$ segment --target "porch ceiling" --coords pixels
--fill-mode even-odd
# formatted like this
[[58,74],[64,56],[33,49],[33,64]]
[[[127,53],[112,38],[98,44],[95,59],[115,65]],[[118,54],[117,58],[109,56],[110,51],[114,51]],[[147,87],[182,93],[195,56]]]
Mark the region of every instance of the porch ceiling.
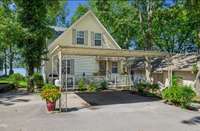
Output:
[[164,52],[152,51],[133,51],[122,49],[111,49],[93,48],[79,47],[64,46],[60,46],[60,45],[54,49],[51,53],[52,54],[54,54],[54,52],[61,51],[63,55],[75,55],[92,56],[96,56],[113,57],[142,57],[146,56],[153,57],[159,57],[168,56],[169,54]]

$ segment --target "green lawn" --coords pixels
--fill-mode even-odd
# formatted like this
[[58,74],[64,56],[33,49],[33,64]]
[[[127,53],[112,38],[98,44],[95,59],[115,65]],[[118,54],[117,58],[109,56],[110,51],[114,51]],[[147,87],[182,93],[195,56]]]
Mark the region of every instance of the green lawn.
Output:
[[[11,80],[7,77],[2,77],[4,78],[0,78],[0,84],[4,83],[13,84],[14,84],[14,81]],[[26,88],[27,86],[27,81],[26,80],[22,80],[18,82],[19,86],[18,84],[18,88]]]

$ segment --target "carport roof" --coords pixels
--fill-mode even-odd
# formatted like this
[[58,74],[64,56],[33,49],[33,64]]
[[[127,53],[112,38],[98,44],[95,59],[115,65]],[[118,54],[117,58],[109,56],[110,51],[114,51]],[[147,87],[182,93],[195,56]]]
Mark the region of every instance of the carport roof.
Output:
[[64,46],[58,45],[55,49],[50,52],[50,54],[54,54],[55,52],[62,51],[60,52],[64,55],[73,55],[90,56],[97,56],[114,57],[142,57],[146,56],[151,57],[159,57],[168,56],[169,54],[165,52],[153,51],[149,51],[135,50],[117,49],[113,49],[95,48],[82,47]]

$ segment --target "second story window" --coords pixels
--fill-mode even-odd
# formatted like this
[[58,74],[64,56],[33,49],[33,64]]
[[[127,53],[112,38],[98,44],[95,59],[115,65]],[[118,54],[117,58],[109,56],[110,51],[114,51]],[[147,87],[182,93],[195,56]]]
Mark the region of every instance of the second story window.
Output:
[[101,33],[95,33],[95,46],[101,46],[101,37],[102,37]]
[[77,37],[76,35],[77,43],[78,44],[79,44],[83,45],[84,43],[84,31],[77,31]]

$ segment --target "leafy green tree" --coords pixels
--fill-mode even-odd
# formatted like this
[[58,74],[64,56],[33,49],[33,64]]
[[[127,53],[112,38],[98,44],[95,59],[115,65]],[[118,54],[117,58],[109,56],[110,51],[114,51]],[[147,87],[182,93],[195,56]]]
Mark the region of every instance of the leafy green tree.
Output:
[[137,28],[134,22],[137,22],[133,19],[135,19],[137,14],[135,9],[131,8],[129,1],[125,0],[120,0],[110,1],[106,0],[96,1],[90,0],[89,3],[90,7],[94,13],[95,13],[102,23],[111,34],[117,42],[122,48],[126,48],[126,49],[130,47],[130,44],[133,39],[134,33],[135,33]]
[[[21,52],[27,67],[29,77],[33,75],[34,71],[35,68],[39,69],[42,61],[46,59],[45,57],[47,53],[47,49],[46,40],[51,35],[49,26],[51,25],[51,24],[56,22],[56,17],[61,8],[61,6],[60,2],[62,2],[63,1],[55,0],[51,1],[45,0],[39,0],[41,1],[35,0],[28,0],[30,1],[24,0],[15,0],[17,7],[19,16],[19,20],[23,29],[23,33],[22,34],[20,43],[17,46],[21,48]],[[34,88],[33,81],[29,79],[28,86],[28,90],[32,92]]]
[[181,6],[179,5],[174,6],[169,8],[161,8],[154,14],[153,23],[153,33],[155,44],[160,50],[170,52],[168,53],[179,52],[183,49],[184,45],[190,42],[188,38],[191,38],[191,31],[192,31],[188,23],[189,21],[188,17],[187,16],[187,11]]
[[[200,1],[198,0],[186,0],[185,2],[185,6],[187,10],[188,14],[188,16],[187,16],[189,19],[189,24],[192,30],[192,32],[191,32],[194,38],[194,42],[197,44],[198,48],[198,55],[199,55],[200,51],[200,23]],[[195,83],[195,88],[199,96],[200,94],[200,79],[199,81],[200,73],[200,57],[198,56],[197,61],[198,68],[198,72],[196,76]]]
[[1,47],[4,53],[4,57],[5,73],[7,76],[7,57],[9,60],[9,74],[12,74],[13,72],[13,68],[14,52],[15,54],[14,50],[16,49],[16,44],[18,40],[17,40],[19,36],[20,32],[20,26],[18,22],[17,21],[16,17],[16,13],[9,8],[10,3],[11,5],[10,1],[6,0],[3,0],[2,2],[2,6],[0,8],[1,17],[0,26],[1,38],[0,43],[1,41]]
[[83,15],[89,10],[89,6],[88,8],[87,5],[79,5],[71,19],[71,23],[73,23]]

